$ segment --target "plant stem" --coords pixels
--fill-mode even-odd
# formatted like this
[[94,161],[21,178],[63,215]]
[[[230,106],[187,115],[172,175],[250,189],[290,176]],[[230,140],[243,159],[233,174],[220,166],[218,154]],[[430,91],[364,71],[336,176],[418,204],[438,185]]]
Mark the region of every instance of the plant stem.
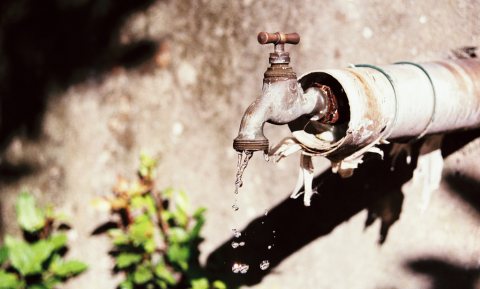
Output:
[[167,236],[169,232],[169,227],[168,223],[164,220],[162,216],[162,212],[165,210],[163,206],[163,201],[159,193],[155,192],[153,188],[153,183],[151,188],[150,193],[154,201],[157,208],[156,212],[157,220],[160,229],[164,235],[165,236]]

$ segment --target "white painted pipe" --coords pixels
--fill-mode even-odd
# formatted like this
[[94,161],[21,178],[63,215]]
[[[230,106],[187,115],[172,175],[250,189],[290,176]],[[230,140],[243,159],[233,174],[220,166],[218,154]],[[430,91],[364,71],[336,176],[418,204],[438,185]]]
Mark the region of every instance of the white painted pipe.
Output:
[[[325,139],[320,136],[325,127],[312,120],[299,119],[289,125],[294,136],[305,146],[321,153],[332,160],[340,160],[375,142],[399,139],[416,139],[425,135],[480,127],[480,61],[476,59],[457,59],[423,63],[404,62],[385,66],[358,65],[354,67],[342,69],[315,71],[305,74],[298,79],[305,91],[316,83],[330,86],[339,101],[340,107],[340,121],[329,128],[334,132],[333,139]],[[304,129],[310,125],[310,131]]]

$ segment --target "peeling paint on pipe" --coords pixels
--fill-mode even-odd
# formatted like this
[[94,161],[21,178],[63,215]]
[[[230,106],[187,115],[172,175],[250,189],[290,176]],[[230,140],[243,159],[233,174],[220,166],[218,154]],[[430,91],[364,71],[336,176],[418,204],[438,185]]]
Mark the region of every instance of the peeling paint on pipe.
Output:
[[419,138],[425,135],[480,127],[480,61],[476,59],[457,59],[415,64],[407,62],[378,67],[369,65],[352,67],[343,69],[315,71],[305,74],[298,79],[304,90],[318,83],[330,86],[338,98],[339,103],[343,105],[343,112],[340,108],[340,121],[331,128],[340,132],[331,143],[316,137],[321,131],[308,132],[303,129],[312,120],[298,119],[290,124],[293,135],[306,146],[322,153],[331,160],[340,161],[367,146],[388,140],[411,139]]

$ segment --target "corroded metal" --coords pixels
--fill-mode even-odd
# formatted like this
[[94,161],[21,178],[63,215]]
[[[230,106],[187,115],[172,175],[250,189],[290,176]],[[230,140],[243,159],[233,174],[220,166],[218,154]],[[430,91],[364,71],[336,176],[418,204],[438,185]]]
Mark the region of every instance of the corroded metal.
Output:
[[288,34],[280,33],[270,34],[262,31],[258,36],[258,40],[261,44],[274,43],[275,47],[274,52],[270,54],[270,60],[271,65],[265,73],[263,82],[262,95],[253,102],[245,112],[240,125],[239,133],[233,144],[234,149],[238,151],[255,151],[259,150],[268,151],[269,147],[268,139],[264,136],[263,129],[265,122],[271,123],[277,125],[286,124],[302,116],[315,116],[319,119],[324,118],[325,114],[330,111],[326,107],[334,107],[329,102],[327,95],[327,89],[313,88],[304,92],[302,88],[297,81],[295,72],[288,64],[290,60],[288,53],[284,51],[284,43],[297,44],[301,38],[296,33]]
[[335,94],[339,110],[339,120],[330,129],[337,132],[332,140],[327,141],[317,137],[323,132],[323,127],[306,132],[305,127],[316,127],[314,122],[306,118],[299,118],[288,124],[293,135],[302,145],[318,152],[333,161],[341,161],[366,147],[386,141],[410,141],[429,135],[480,127],[480,60],[475,58],[465,58],[421,63],[403,62],[378,67],[364,65],[341,69],[336,69],[310,72],[300,77],[299,81],[305,91],[311,87],[316,87],[320,84],[329,86]]
[[261,44],[266,44],[270,43],[277,44],[286,44],[284,43],[293,44],[298,44],[300,40],[300,35],[297,33],[284,33],[280,32],[272,33],[264,32],[260,32],[257,37],[258,42]]

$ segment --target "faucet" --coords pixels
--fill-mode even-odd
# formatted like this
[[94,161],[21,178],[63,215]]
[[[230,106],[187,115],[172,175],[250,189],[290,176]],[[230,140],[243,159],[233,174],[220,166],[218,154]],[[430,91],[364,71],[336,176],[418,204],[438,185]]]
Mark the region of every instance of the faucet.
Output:
[[263,151],[268,154],[269,142],[262,131],[266,122],[277,125],[287,124],[301,117],[308,117],[326,124],[334,123],[338,118],[337,106],[336,101],[329,87],[321,84],[315,84],[304,91],[297,79],[296,74],[289,65],[290,61],[289,53],[285,51],[285,44],[298,44],[300,40],[299,34],[278,32],[274,33],[260,32],[257,39],[260,44],[274,44],[274,51],[270,54],[269,61],[270,65],[264,74],[262,92],[261,96],[254,101],[246,110],[241,121],[239,132],[233,143],[233,148],[239,152],[248,151]]

